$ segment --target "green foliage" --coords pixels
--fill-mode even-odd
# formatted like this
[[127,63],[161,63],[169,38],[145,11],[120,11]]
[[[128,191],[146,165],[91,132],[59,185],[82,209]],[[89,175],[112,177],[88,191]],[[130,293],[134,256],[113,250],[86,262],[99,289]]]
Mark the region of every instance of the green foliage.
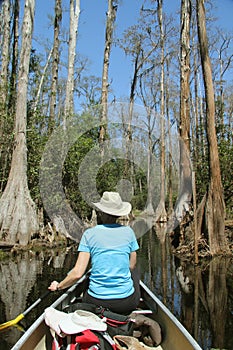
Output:
[[146,202],[147,198],[147,194],[145,191],[140,193],[135,194],[135,195],[132,200],[132,207],[137,209],[141,211],[145,209]]
[[228,220],[233,218],[233,214],[232,210],[233,206],[233,195],[232,197],[233,189],[233,183],[232,179],[233,167],[233,145],[228,138],[223,138],[225,139],[222,139],[219,145],[219,149],[220,161],[222,180],[224,191],[224,197],[226,206],[227,216]]
[[4,189],[5,187],[7,182],[10,169],[11,160],[11,156],[12,152],[14,139],[13,126],[13,116],[9,114],[3,113],[0,112],[0,121],[2,126],[0,142],[0,194]]
[[200,202],[205,194],[206,193],[209,181],[209,177],[208,158],[207,153],[205,153],[198,157],[197,158],[195,161],[196,181],[197,201]]
[[42,133],[47,129],[45,128],[46,122],[46,117],[42,115],[41,116],[38,110],[37,113],[32,113],[34,112],[30,110],[30,106],[28,106],[28,121],[27,138],[28,160],[28,169],[27,173],[28,177],[28,184],[31,195],[33,199],[36,203],[41,205],[40,200],[39,178],[40,164],[44,148],[48,138],[46,132]]
[[80,218],[89,217],[91,213],[90,212],[90,208],[88,207],[79,190],[78,175],[80,165],[85,156],[91,149],[96,143],[98,135],[97,130],[93,130],[92,132],[89,131],[85,134],[80,137],[74,145],[70,148],[65,161],[63,171],[63,186],[65,190],[66,195],[73,209]]
[[[96,195],[101,195],[105,191],[119,191],[119,182],[123,179],[136,184],[134,189],[135,193],[132,203],[135,208],[141,209],[145,206],[147,194],[146,181],[145,173],[142,173],[138,167],[129,163],[126,167],[126,160],[117,158],[113,156],[111,160],[101,162],[100,150],[98,144],[99,130],[96,128],[89,131],[81,136],[69,150],[64,164],[63,175],[63,186],[65,189],[66,196],[71,206],[80,218],[90,218],[92,210],[90,206],[85,200],[85,195],[91,201],[97,200]],[[87,165],[86,174],[82,175],[83,178],[87,178],[86,183],[84,179],[80,190],[80,181],[79,177],[80,173],[80,168],[83,164]],[[134,180],[131,180],[129,175],[124,174],[126,169],[130,168],[134,175]],[[139,194],[139,186],[137,186],[137,182],[140,177],[141,191]],[[96,153],[91,154],[94,149]]]
[[0,261],[3,261],[7,259],[8,257],[8,256],[7,252],[5,252],[1,250],[0,251]]

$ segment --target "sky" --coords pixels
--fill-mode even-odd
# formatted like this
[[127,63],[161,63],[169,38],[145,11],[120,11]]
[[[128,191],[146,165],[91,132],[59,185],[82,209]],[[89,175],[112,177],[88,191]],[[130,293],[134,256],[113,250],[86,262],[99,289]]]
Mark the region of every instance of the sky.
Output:
[[[81,11],[79,21],[77,46],[77,50],[83,57],[87,57],[90,63],[89,70],[86,75],[93,75],[101,77],[102,71],[105,33],[105,27],[106,15],[108,0],[80,0]],[[109,79],[112,83],[111,86],[114,90],[114,94],[118,100],[129,95],[130,81],[132,74],[132,69],[130,61],[119,48],[113,46],[111,52],[109,72]],[[34,30],[34,38],[37,39],[32,45],[37,46],[42,52],[44,51],[43,44],[39,48],[38,40],[43,43],[49,40],[52,42],[53,34],[53,29],[49,22],[48,15],[53,16],[54,10],[54,0],[36,0],[36,6]],[[141,5],[143,0],[121,0],[117,10],[116,25],[116,37],[131,25],[136,23]],[[216,17],[218,17],[218,25],[233,34],[233,23],[232,19],[233,9],[233,0],[212,0],[216,7]],[[164,0],[164,12],[169,12],[176,16],[179,21],[179,16],[177,12],[180,6],[180,0]],[[69,0],[62,0],[62,5],[67,7],[67,15],[68,17]],[[68,23],[65,15],[62,23],[68,31]]]

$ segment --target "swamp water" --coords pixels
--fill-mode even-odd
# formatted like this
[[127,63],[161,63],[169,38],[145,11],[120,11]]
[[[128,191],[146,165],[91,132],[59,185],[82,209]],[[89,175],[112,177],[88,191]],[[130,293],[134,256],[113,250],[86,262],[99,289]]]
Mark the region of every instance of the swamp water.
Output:
[[[226,258],[218,258],[201,262],[200,266],[195,267],[192,263],[179,260],[171,254],[170,243],[163,233],[151,230],[138,239],[140,247],[138,254],[138,265],[142,280],[161,300],[190,332],[204,350],[215,349],[222,349],[233,350],[233,270],[232,259]],[[0,323],[13,319],[25,310],[46,291],[48,286],[52,280],[61,280],[72,267],[77,257],[76,246],[63,249],[32,252],[24,252],[0,261]],[[0,333],[0,350],[6,350],[10,349],[30,325],[61,292],[56,292],[50,294],[22,320],[18,327],[11,327]]]

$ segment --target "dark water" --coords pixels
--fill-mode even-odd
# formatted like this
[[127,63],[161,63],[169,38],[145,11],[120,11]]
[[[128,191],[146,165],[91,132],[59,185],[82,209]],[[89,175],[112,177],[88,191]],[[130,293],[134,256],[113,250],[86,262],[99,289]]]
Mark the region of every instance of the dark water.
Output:
[[[138,240],[140,247],[138,255],[138,263],[141,273],[141,278],[144,282],[167,306],[195,338],[203,349],[224,349],[233,350],[233,274],[232,259],[226,258],[203,261],[197,268],[190,263],[175,258],[171,253],[170,243],[163,233],[150,231]],[[76,259],[76,247],[63,249],[32,252],[26,252],[15,257],[11,256],[0,263],[0,323],[13,319],[17,316],[42,295],[47,289],[48,284],[53,280],[61,280],[72,267]],[[6,350],[10,349],[35,319],[61,292],[56,292],[49,295],[21,321],[20,327],[11,327],[0,333],[0,350]]]

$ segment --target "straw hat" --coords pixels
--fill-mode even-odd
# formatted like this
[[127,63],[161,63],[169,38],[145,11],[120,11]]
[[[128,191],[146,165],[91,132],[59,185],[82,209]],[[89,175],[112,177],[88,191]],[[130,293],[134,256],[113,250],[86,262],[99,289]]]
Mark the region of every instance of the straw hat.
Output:
[[72,334],[79,333],[87,329],[99,331],[106,331],[107,327],[107,324],[96,315],[88,311],[82,310],[76,310],[76,311],[72,313],[66,314],[66,317],[64,317],[60,320],[59,325],[60,329],[66,334]]
[[95,207],[101,211],[108,214],[115,216],[124,216],[129,214],[132,208],[130,203],[128,202],[123,202],[118,192],[106,192],[108,191],[104,192],[100,201],[101,202],[93,203]]

